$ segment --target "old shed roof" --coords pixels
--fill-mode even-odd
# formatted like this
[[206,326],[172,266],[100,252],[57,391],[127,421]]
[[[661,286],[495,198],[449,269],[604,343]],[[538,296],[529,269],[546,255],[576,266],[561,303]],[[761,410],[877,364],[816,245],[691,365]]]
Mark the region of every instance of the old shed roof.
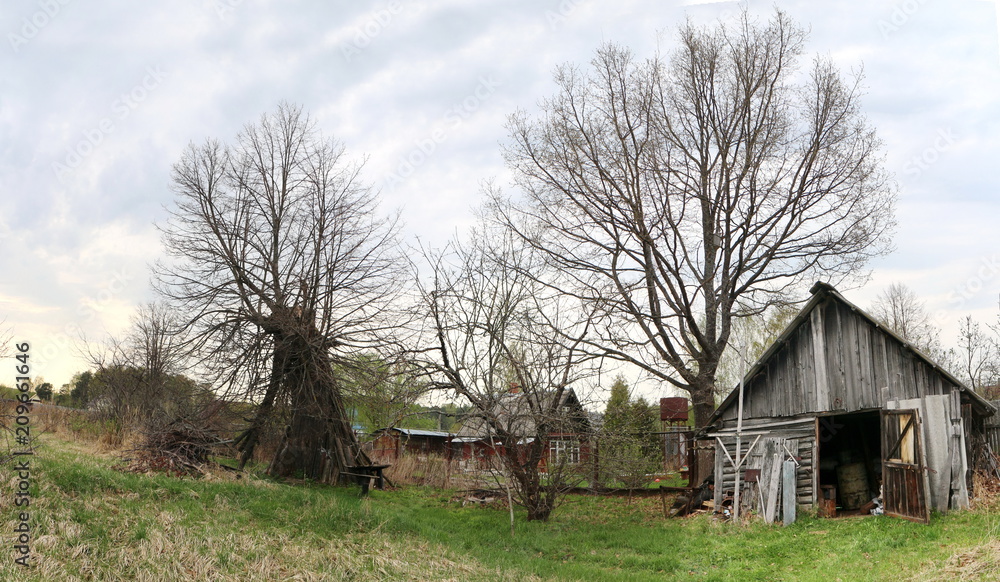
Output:
[[[797,330],[809,320],[814,310],[831,298],[842,304],[863,320],[867,322],[881,333],[900,343],[917,358],[932,368],[949,382],[957,386],[972,403],[980,414],[991,415],[997,410],[987,401],[978,395],[953,375],[911,344],[845,298],[829,284],[818,282],[811,289],[812,296],[806,304],[775,341],[767,349],[744,376],[743,384],[747,387],[751,386],[754,379],[765,371],[769,363],[791,338],[795,337]],[[709,426],[716,422],[732,407],[736,404],[739,396],[738,384],[714,412],[709,421]]]

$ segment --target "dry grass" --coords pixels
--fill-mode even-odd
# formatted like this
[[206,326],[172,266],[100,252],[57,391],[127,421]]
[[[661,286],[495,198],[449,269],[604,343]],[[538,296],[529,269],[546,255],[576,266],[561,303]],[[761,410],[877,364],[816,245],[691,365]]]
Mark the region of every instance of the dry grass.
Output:
[[956,553],[950,557],[942,569],[937,580],[1000,580],[1000,541],[993,540],[970,550]]
[[[112,454],[92,455],[93,443],[66,442],[47,435],[38,458],[49,459],[32,476],[35,488],[30,507],[33,530],[32,566],[27,569],[14,563],[14,551],[0,552],[0,580],[151,580],[302,580],[526,580],[525,576],[505,574],[464,556],[459,557],[443,546],[383,533],[367,499],[354,509],[337,508],[345,503],[327,492],[306,498],[315,506],[289,511],[280,495],[292,488],[248,475],[234,482],[232,473],[219,472],[194,481],[116,473],[108,470],[114,459]],[[331,519],[356,514],[360,507],[361,517],[352,534],[330,536],[294,524],[328,514]],[[0,484],[3,491],[13,491],[18,479],[5,466]],[[0,529],[14,531],[16,513],[5,513]],[[278,522],[261,517],[272,511],[279,516]]]
[[390,465],[385,474],[393,484],[427,486],[442,489],[478,489],[496,486],[496,481],[487,473],[464,472],[459,469],[459,465],[456,461],[449,462],[441,455],[421,455],[405,454],[397,458],[378,458],[376,462]]
[[[127,541],[107,552],[98,552],[80,538],[82,527],[59,520],[57,534],[41,536],[35,543],[34,554],[38,564],[30,572],[36,580],[131,580],[148,581],[173,580],[345,580],[481,580],[504,579],[502,573],[489,570],[465,558],[460,561],[441,548],[424,543],[415,544],[378,535],[360,534],[332,540],[324,539],[305,533],[293,538],[285,534],[267,535],[232,532],[211,534],[182,525],[180,516],[162,513],[149,528],[146,539]],[[13,572],[12,556],[6,556],[0,566],[0,572]],[[125,531],[111,531],[112,536],[123,539]]]

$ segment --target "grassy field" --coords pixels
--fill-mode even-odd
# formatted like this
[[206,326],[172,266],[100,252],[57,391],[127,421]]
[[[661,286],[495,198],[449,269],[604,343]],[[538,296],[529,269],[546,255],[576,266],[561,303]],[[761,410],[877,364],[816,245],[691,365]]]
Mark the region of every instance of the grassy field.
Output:
[[911,580],[1000,579],[1000,512],[995,507],[934,517],[931,527],[883,517],[825,520],[806,518],[787,528],[758,525],[738,527],[702,516],[664,521],[658,499],[573,498],[547,523],[527,523],[519,512],[513,537],[505,507],[463,506],[454,492],[413,487],[359,498],[357,489],[278,483],[251,476],[235,479],[230,473],[200,480],[124,473],[114,470],[113,456],[92,454],[91,448],[46,435],[43,448],[33,461],[31,518],[33,527],[32,566],[26,569],[14,563],[13,529],[18,521],[9,500],[18,480],[8,466],[2,469],[0,484],[7,509],[4,516],[4,550],[0,552],[0,580],[719,580]]

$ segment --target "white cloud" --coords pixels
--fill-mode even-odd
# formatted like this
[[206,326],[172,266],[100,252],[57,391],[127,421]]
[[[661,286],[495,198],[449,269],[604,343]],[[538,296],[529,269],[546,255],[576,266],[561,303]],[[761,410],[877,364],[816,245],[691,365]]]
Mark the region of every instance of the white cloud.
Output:
[[[343,139],[352,158],[370,157],[365,174],[377,185],[435,128],[444,125],[450,133],[395,192],[385,191],[385,208],[404,206],[408,234],[439,241],[470,220],[482,180],[497,176],[499,186],[508,187],[497,143],[505,140],[504,116],[518,107],[530,110],[553,90],[551,70],[566,61],[586,67],[597,45],[609,41],[627,44],[641,58],[669,50],[685,13],[709,23],[737,8],[737,2],[700,3],[696,6],[640,0],[607,3],[569,0],[466,2],[462,0],[403,2],[404,10],[387,21],[376,13],[390,4],[313,3],[235,2],[220,17],[213,2],[196,0],[160,7],[142,3],[74,2],[19,51],[0,50],[0,182],[3,194],[0,313],[22,333],[53,338],[82,321],[81,300],[97,297],[124,267],[135,278],[82,327],[91,335],[123,326],[132,307],[147,296],[145,265],[160,254],[157,235],[150,225],[170,202],[169,171],[186,143],[212,137],[230,141],[238,130],[283,99],[304,104],[328,134]],[[989,315],[1000,292],[1000,280],[984,281],[982,290],[959,306],[948,303],[948,294],[975,274],[981,259],[1000,252],[1000,236],[992,218],[1000,215],[1000,177],[991,169],[999,153],[1000,56],[994,2],[926,2],[887,36],[879,27],[899,3],[854,1],[825,3],[786,0],[779,5],[812,30],[806,52],[828,54],[846,71],[864,64],[868,91],[864,107],[886,143],[888,166],[900,180],[898,251],[874,263],[873,283],[857,296],[876,295],[882,285],[898,279],[908,283],[932,306],[956,320],[966,311]],[[106,117],[113,116],[115,99],[142,83],[147,67],[162,67],[168,76],[101,141],[66,181],[60,182],[50,168]],[[443,121],[448,109],[474,92],[481,77],[492,76],[503,84],[458,127]],[[0,32],[13,31],[36,7],[32,4],[0,16]],[[347,60],[341,48],[367,27],[371,37],[361,53]],[[957,138],[946,148],[928,154],[941,130],[951,129]],[[66,354],[56,383],[65,380],[80,362]],[[766,19],[773,5],[751,1],[751,11]],[[916,174],[908,164],[924,155],[935,160]]]

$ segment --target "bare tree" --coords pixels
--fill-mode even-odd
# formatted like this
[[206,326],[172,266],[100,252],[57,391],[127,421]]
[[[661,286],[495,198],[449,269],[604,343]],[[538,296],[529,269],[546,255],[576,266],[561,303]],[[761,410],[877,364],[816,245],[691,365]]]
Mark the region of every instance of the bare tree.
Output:
[[190,412],[191,384],[178,378],[188,370],[188,356],[180,321],[169,307],[161,303],[147,303],[139,306],[131,318],[130,325],[121,337],[110,337],[102,343],[94,344],[83,340],[84,355],[95,372],[87,398],[112,417],[122,421],[143,423]]
[[972,316],[967,316],[960,320],[958,351],[958,359],[960,366],[960,376],[972,388],[978,392],[995,385],[1000,381],[1000,346],[995,338],[983,330],[979,323],[973,320]]
[[544,293],[544,287],[523,273],[538,269],[537,255],[514,239],[509,231],[486,228],[473,232],[467,245],[455,244],[451,253],[428,256],[433,272],[433,282],[422,289],[424,311],[428,314],[431,342],[425,352],[431,387],[452,391],[472,404],[473,410],[462,431],[500,444],[495,450],[500,462],[496,475],[498,482],[509,489],[515,502],[526,508],[528,520],[547,520],[568,488],[583,477],[580,446],[585,447],[589,424],[580,407],[576,392],[587,372],[586,357],[573,346],[557,341],[552,327],[561,323],[564,306]]
[[258,406],[247,430],[238,438],[243,464],[250,458],[264,428],[281,412],[287,412],[287,430],[268,470],[277,477],[297,474],[323,482],[336,482],[347,467],[368,462],[357,441],[346,413],[333,365],[349,366],[353,357],[385,345],[387,334],[399,324],[385,311],[402,285],[395,221],[376,215],[376,195],[359,181],[360,165],[346,162],[342,145],[322,137],[311,120],[297,107],[285,104],[244,128],[231,146],[212,141],[190,147],[172,170],[177,206],[162,233],[173,262],[157,266],[157,287],[187,319],[193,343],[203,355],[202,366],[211,372],[230,397],[252,400]]
[[795,73],[807,34],[780,10],[763,26],[744,13],[735,24],[703,29],[689,23],[679,29],[679,46],[669,61],[656,57],[639,62],[624,48],[609,44],[598,50],[589,75],[570,65],[556,71],[557,94],[541,102],[542,115],[534,119],[520,111],[508,123],[512,141],[504,154],[525,199],[512,208],[495,195],[500,218],[568,275],[558,289],[600,310],[603,320],[585,344],[590,352],[627,361],[691,394],[697,425],[704,425],[714,408],[713,391],[719,361],[732,333],[733,314],[761,312],[813,278],[824,277],[838,283],[857,275],[870,257],[888,251],[895,189],[882,165],[880,142],[860,110],[860,79],[845,80],[828,59],[817,58],[801,78]]
[[902,283],[897,282],[892,284],[879,295],[871,306],[871,314],[892,331],[924,353],[939,361],[945,359],[946,355],[940,344],[940,330],[933,324],[924,304],[912,289]]

